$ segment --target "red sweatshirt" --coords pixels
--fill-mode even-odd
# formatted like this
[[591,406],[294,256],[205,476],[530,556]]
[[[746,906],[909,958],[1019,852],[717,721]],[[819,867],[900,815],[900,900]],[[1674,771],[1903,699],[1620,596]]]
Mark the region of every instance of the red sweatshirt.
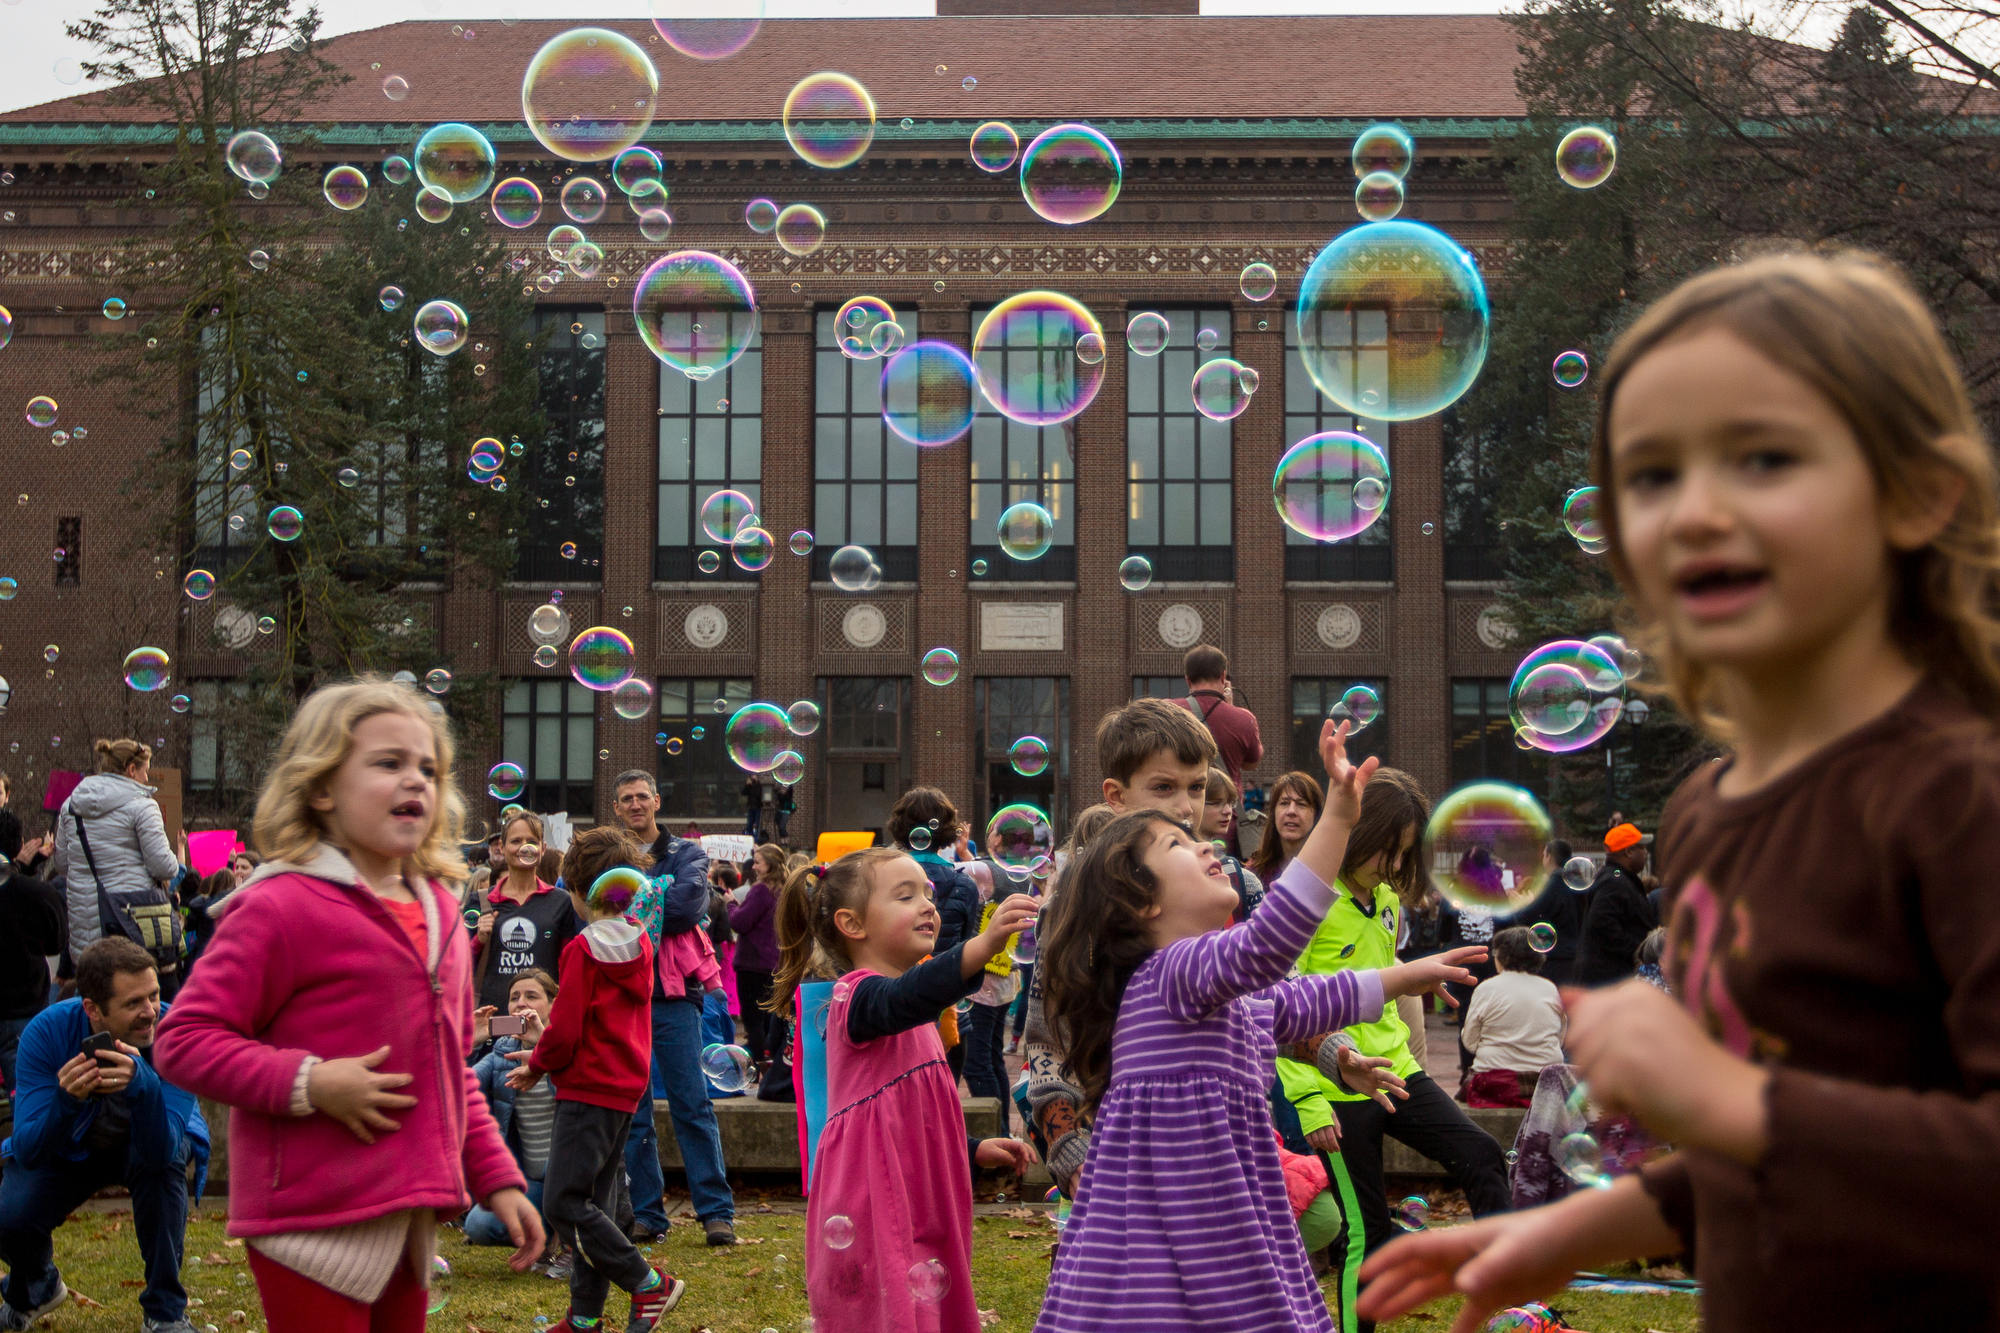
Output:
[[628,1112],[636,1109],[650,1077],[652,942],[644,931],[628,920],[613,918],[592,922],[562,950],[558,991],[546,1034],[535,1045],[529,1068],[552,1077],[558,1100],[572,1100]]

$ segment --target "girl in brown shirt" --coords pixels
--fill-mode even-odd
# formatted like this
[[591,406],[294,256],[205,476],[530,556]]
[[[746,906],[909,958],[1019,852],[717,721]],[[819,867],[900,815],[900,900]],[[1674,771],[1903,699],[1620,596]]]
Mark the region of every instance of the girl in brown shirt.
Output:
[[1560,1289],[1577,1269],[1679,1248],[1694,1256],[1707,1330],[2000,1329],[2000,1238],[1988,1203],[2000,1194],[2000,701],[2000,508],[1991,456],[1944,338],[1903,277],[1869,258],[1792,255],[1759,260],[1696,277],[1649,311],[1615,346],[1603,374],[1592,473],[1604,490],[1611,560],[1664,689],[1734,748],[1684,782],[1661,822],[1658,857],[1668,896],[1670,996],[1640,981],[1570,996],[1570,1045],[1597,1102],[1635,1114],[1679,1151],[1633,1176],[1551,1206],[1398,1240],[1365,1265],[1361,1315],[1381,1320],[1456,1289],[1468,1297],[1454,1330],[1477,1331],[1491,1312]]

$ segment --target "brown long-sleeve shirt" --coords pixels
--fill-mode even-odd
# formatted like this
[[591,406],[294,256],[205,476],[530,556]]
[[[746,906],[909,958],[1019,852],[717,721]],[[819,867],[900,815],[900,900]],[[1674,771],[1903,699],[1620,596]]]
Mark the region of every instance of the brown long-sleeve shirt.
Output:
[[1726,800],[1715,789],[1726,763],[1708,764],[1682,784],[1663,817],[1659,839],[1670,926],[1668,977],[1704,1027],[1731,1051],[1770,1066],[1769,1151],[1755,1168],[1691,1150],[1645,1169],[1644,1184],[1689,1246],[1704,1286],[1707,1333],[1796,1329],[1821,1333],[1889,1327],[2000,1330],[2000,927],[2000,733],[1927,679],[1897,706],[1750,796]]

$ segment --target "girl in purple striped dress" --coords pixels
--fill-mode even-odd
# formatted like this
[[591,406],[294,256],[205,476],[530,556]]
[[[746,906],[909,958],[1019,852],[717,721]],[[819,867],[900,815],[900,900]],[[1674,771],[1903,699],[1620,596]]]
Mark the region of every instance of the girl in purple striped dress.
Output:
[[1374,759],[1355,767],[1345,760],[1346,723],[1327,723],[1319,742],[1331,785],[1324,816],[1249,920],[1229,926],[1238,899],[1212,848],[1160,811],[1123,815],[1091,842],[1071,868],[1042,928],[1048,1014],[1094,1118],[1091,1146],[1037,1327],[1040,1333],[1293,1330],[1330,1332],[1333,1323],[1310,1270],[1289,1205],[1267,1101],[1277,1046],[1373,1019],[1387,999],[1470,979],[1462,965],[1484,958],[1484,949],[1464,949],[1387,969],[1284,979],[1333,901],[1331,891]]

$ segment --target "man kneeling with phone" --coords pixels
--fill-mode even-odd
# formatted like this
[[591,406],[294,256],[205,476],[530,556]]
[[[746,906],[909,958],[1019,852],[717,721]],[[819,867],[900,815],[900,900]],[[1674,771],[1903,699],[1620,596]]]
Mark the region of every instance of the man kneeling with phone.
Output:
[[194,1333],[185,1318],[186,1296],[179,1277],[189,1205],[188,1164],[197,1167],[196,1198],[207,1166],[210,1139],[194,1095],[166,1083],[152,1068],[150,1048],[165,1012],[152,955],[128,938],[108,935],[85,948],[76,965],[77,998],[52,1005],[36,1016],[20,1037],[13,1135],[0,1146],[6,1167],[0,1181],[0,1256],[9,1270],[0,1311],[0,1330],[25,1330],[68,1302],[69,1294],[53,1261],[52,1233],[70,1213],[104,1187],[122,1183],[130,1190],[134,1228],[145,1267],[146,1285],[140,1297],[145,1333]]

